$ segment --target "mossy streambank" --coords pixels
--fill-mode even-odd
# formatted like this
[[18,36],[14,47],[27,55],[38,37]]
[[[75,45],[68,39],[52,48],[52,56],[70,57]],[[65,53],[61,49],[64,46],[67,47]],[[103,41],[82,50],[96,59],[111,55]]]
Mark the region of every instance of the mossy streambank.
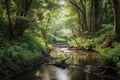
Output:
[[[25,35],[21,37],[18,39],[10,39],[6,38],[4,34],[1,34],[0,37],[0,47],[1,45],[0,50],[0,79],[5,80],[10,78],[14,76],[15,75],[17,75],[30,70],[38,65],[40,65],[51,60],[49,60],[50,56],[47,54],[47,50],[44,46],[44,42],[40,39],[42,38],[36,37],[34,37],[29,35]],[[48,59],[48,60],[45,58],[46,56]]]

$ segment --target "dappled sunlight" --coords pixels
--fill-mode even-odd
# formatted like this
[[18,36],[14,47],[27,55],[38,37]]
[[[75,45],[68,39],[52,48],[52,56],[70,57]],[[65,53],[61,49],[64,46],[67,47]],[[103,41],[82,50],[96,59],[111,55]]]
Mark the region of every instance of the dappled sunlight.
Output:
[[[7,80],[52,80],[80,80],[78,79],[85,80],[106,80],[107,78],[110,80],[120,80],[120,22],[120,0],[0,0],[0,79]],[[15,75],[15,79],[10,78],[14,78]]]
[[66,0],[59,0],[59,4],[62,5],[64,5]]

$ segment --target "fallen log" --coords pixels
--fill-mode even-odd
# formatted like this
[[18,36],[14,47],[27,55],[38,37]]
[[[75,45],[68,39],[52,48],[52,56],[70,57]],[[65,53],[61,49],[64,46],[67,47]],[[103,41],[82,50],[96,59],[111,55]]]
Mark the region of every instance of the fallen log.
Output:
[[57,67],[63,68],[64,69],[70,66],[69,65],[69,64],[66,63],[66,59],[67,60],[71,57],[69,57],[65,59],[60,61],[61,62],[55,62],[53,65]]

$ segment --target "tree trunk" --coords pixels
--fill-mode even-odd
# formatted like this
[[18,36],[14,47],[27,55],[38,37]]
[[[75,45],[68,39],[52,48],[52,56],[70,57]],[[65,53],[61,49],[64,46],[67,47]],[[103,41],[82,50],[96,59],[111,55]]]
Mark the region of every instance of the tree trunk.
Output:
[[11,39],[13,36],[12,26],[11,23],[12,25],[11,21],[10,14],[10,10],[9,6],[10,8],[9,4],[9,0],[5,0],[5,2],[7,13],[9,25],[8,29]]
[[98,31],[100,28],[100,20],[99,22],[100,9],[99,4],[100,6],[100,0],[94,0],[94,4],[95,2],[94,6],[95,10],[94,8],[95,12],[94,10],[95,18],[95,31]]
[[52,16],[49,16],[47,22],[45,29],[45,35],[44,33],[45,41],[45,45],[48,50],[48,33],[47,35],[49,25],[48,25],[50,21],[50,17]]
[[17,8],[16,16],[25,16],[23,17],[27,16],[27,14],[29,10],[31,4],[33,0],[18,0],[16,1],[15,1]]
[[25,9],[24,7],[25,11],[24,16],[26,16],[29,10],[30,6],[32,2],[32,0],[27,0],[25,3]]
[[113,1],[114,11],[113,9],[114,13],[114,24],[115,36],[115,40],[118,42],[120,42],[120,0],[111,0]]
[[89,9],[90,13],[89,11],[90,20],[89,29],[89,33],[93,32],[93,0],[91,0],[90,5],[90,11]]
[[88,32],[86,32],[90,30],[88,30],[87,19],[86,7],[86,3],[87,2],[83,3],[83,0],[80,0],[80,1],[82,8],[83,12],[82,13],[83,19],[83,23],[84,27],[83,25],[85,33],[83,34],[87,35]]
[[99,30],[100,28],[100,1],[98,0],[91,0],[91,4],[90,13],[91,17],[90,18],[90,22],[91,32],[95,32]]

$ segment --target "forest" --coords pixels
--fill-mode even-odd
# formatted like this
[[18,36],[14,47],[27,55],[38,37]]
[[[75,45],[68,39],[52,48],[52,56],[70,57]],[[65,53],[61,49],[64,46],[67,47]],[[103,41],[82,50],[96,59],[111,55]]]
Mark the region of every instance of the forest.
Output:
[[0,0],[0,80],[81,80],[120,80],[120,22],[120,0]]

